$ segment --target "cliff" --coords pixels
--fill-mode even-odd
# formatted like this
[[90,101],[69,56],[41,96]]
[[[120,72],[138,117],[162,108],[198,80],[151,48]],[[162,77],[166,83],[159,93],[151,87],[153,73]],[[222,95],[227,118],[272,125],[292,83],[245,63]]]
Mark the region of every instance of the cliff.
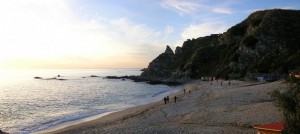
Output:
[[271,73],[287,73],[289,69],[300,68],[300,10],[288,10],[274,9],[270,10],[258,11],[253,13],[246,19],[240,23],[230,28],[224,34],[216,34],[191,40],[189,39],[183,43],[182,47],[177,47],[174,54],[172,50],[167,46],[166,51],[153,60],[141,75],[143,77],[147,77],[164,79],[174,77],[185,77],[198,78],[202,76],[215,76],[225,78],[227,77],[229,73],[238,73],[244,75],[248,72]]
[[175,55],[172,49],[168,46],[167,45],[165,52],[161,54],[151,62],[149,64],[148,68],[144,69],[142,74],[140,75],[143,77],[149,79],[156,79],[158,78],[165,79],[171,76],[170,66],[171,66],[174,59],[173,59]]

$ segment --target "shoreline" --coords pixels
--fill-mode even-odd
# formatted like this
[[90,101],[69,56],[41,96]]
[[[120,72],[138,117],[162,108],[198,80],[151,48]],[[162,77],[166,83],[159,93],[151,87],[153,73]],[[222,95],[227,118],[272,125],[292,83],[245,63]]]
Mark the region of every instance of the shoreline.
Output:
[[[163,98],[160,100],[156,100],[153,102],[143,104],[119,110],[108,112],[103,113],[96,115],[75,120],[66,122],[44,129],[33,132],[31,133],[34,134],[45,134],[60,133],[66,131],[71,130],[74,128],[82,127],[95,124],[97,122],[103,122],[101,123],[109,122],[123,118],[125,117],[123,116],[129,116],[141,110],[142,111],[148,107],[155,107],[160,105],[164,105]],[[172,98],[174,96],[180,94],[184,94],[179,92],[183,92],[183,87],[191,84],[195,81],[191,81],[181,85],[177,91],[170,91],[170,94],[167,94],[161,93]]]
[[63,129],[67,127],[76,125],[87,122],[95,120],[112,113],[117,112],[119,111],[114,111],[112,112],[107,112],[92,116],[79,119],[71,121],[68,121],[61,124],[59,124],[55,126],[50,127],[45,129],[34,132],[32,132],[32,134],[36,134],[49,133],[57,131]]
[[[75,133],[174,133],[183,132],[192,133],[196,132],[209,133],[229,133],[233,132],[238,133],[242,132],[251,133],[255,131],[252,126],[278,121],[282,120],[282,115],[274,105],[268,94],[269,92],[274,90],[274,88],[279,88],[281,91],[285,89],[285,85],[278,82],[266,83],[256,83],[236,81],[232,81],[232,85],[227,85],[226,81],[223,81],[223,86],[220,86],[216,81],[210,82],[196,80],[182,85],[182,89],[177,92],[170,95],[170,104],[165,105],[162,100],[144,105],[132,107],[124,110],[111,113],[101,117],[74,125],[67,126],[56,129],[47,129],[33,133]],[[173,97],[176,95],[178,98],[178,102],[174,103]],[[183,90],[184,88],[187,91],[184,95]],[[191,95],[187,92],[191,90]]]

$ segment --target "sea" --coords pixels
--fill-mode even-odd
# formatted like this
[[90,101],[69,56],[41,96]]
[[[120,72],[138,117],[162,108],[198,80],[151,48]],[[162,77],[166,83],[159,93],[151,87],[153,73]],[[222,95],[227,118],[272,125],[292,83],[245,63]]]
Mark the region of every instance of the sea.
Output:
[[[144,82],[133,82],[132,80],[112,79],[106,79],[105,76],[115,76],[136,75],[140,75],[141,73],[140,69],[2,69],[0,72],[0,130],[14,134],[27,134],[42,130],[65,123],[103,114],[111,112],[123,110],[132,107],[146,104],[161,100],[165,96],[176,92],[180,90],[181,86],[151,85]],[[34,79],[34,77],[40,77],[43,79]]]

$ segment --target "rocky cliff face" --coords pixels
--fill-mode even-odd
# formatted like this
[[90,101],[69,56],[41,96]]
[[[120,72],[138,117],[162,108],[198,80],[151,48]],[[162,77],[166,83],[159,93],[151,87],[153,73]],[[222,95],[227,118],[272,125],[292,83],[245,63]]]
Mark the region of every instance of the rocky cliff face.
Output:
[[149,79],[165,79],[171,76],[171,72],[170,67],[171,66],[173,61],[174,61],[174,57],[175,55],[172,49],[168,46],[167,45],[165,52],[161,54],[151,62],[149,63],[148,68],[144,69],[143,74],[142,72],[141,76],[146,78]]
[[150,63],[146,71],[143,72],[141,76],[146,77],[159,77],[168,78],[172,76],[198,78],[202,76],[214,76],[226,78],[229,73],[239,73],[244,75],[248,72],[275,73],[287,73],[288,69],[296,68],[300,68],[300,11],[296,10],[287,10],[276,9],[272,10],[258,11],[253,13],[246,19],[240,23],[232,27],[222,34],[218,34],[185,41],[182,47],[177,47],[174,54],[172,50],[167,46],[167,51],[159,56]]

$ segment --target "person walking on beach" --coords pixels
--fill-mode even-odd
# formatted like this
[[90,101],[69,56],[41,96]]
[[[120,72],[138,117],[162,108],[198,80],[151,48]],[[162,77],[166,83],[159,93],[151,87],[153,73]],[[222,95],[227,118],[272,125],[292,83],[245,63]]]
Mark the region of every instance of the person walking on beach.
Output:
[[230,86],[231,82],[229,80],[228,86]]
[[174,98],[174,102],[176,103],[177,99],[176,95]]
[[165,105],[167,101],[167,98],[165,96],[164,99],[163,98]]
[[222,85],[222,80],[221,82],[221,87]]
[[167,103],[169,103],[169,97],[168,95],[166,99]]
[[184,88],[184,95],[186,91]]

